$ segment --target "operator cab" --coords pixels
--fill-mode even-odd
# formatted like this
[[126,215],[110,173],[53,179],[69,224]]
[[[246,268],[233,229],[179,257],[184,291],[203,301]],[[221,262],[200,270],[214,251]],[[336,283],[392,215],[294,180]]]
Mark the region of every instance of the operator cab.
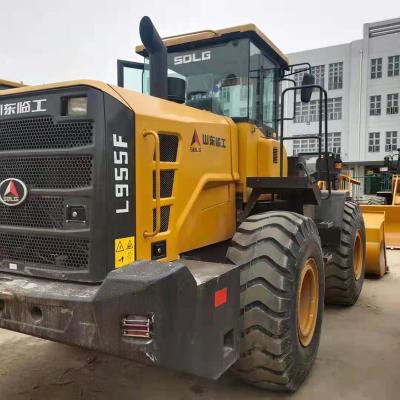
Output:
[[[168,77],[180,78],[185,81],[185,92],[181,100],[188,106],[231,117],[237,122],[251,122],[263,129],[264,133],[269,134],[277,131],[277,116],[279,93],[279,80],[282,72],[288,65],[287,59],[255,25],[251,24],[215,31],[204,31],[168,38],[163,40],[168,52]],[[144,64],[118,60],[118,85],[130,89],[149,94],[150,82],[148,55],[144,46],[138,46],[135,51],[144,57]]]

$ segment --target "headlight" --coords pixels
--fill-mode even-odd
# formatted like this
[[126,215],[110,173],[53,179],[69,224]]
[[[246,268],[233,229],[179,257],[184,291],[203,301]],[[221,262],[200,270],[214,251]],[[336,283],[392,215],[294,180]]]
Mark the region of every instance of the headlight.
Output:
[[68,106],[67,108],[68,112],[68,116],[86,116],[87,114],[87,97],[72,97],[68,99]]

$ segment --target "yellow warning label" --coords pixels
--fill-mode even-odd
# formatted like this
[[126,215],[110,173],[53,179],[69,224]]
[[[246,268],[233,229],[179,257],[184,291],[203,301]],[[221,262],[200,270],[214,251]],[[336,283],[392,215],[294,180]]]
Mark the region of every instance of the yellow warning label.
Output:
[[115,267],[118,268],[128,265],[130,263],[134,262],[135,258],[134,245],[135,247],[135,239],[132,235],[131,237],[121,238],[115,239]]

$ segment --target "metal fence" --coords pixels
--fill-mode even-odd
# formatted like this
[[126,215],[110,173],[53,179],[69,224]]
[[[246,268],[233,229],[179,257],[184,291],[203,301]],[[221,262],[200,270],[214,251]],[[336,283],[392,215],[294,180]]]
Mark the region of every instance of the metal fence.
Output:
[[391,192],[392,188],[392,174],[378,174],[376,175],[370,175],[358,177],[352,177],[356,180],[360,182],[360,185],[352,185],[351,191],[354,198],[359,198],[365,195],[376,195],[377,192]]

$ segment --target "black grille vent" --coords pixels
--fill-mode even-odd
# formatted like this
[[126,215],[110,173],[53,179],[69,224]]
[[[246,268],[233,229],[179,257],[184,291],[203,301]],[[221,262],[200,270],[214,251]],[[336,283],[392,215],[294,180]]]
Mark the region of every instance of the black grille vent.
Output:
[[68,189],[89,186],[92,181],[93,157],[89,155],[83,155],[81,156],[28,157],[6,158],[0,160],[0,178],[3,179],[11,177],[20,179],[32,188],[57,188]]
[[64,215],[63,199],[60,197],[48,197],[30,196],[22,205],[15,207],[8,207],[1,203],[0,204],[0,225],[20,226],[38,228],[60,229],[63,227]]
[[178,143],[179,141],[178,136],[174,135],[159,134],[160,144],[160,161],[165,162],[175,162],[177,157]]
[[278,163],[278,148],[274,147],[273,148],[273,163],[276,164]]
[[[162,170],[160,173],[160,192],[161,198],[167,198],[172,196],[173,187],[174,181],[174,175],[175,171],[173,170]],[[156,196],[155,189],[155,173],[153,170],[153,198],[157,197]]]
[[0,121],[0,151],[31,149],[71,148],[93,144],[93,122],[89,121],[82,121],[54,122],[52,117],[37,117],[23,119]]
[[17,235],[6,233],[0,233],[0,259],[5,260],[37,264],[67,268],[79,269],[88,267],[89,255],[89,241],[86,239],[76,239],[48,237],[41,236],[40,238],[34,236],[22,235]]
[[[166,206],[162,206],[161,209],[161,225],[160,232],[164,232],[168,231],[169,223],[170,209],[170,205]],[[157,210],[153,209],[153,230],[157,229],[156,228],[156,211]]]

